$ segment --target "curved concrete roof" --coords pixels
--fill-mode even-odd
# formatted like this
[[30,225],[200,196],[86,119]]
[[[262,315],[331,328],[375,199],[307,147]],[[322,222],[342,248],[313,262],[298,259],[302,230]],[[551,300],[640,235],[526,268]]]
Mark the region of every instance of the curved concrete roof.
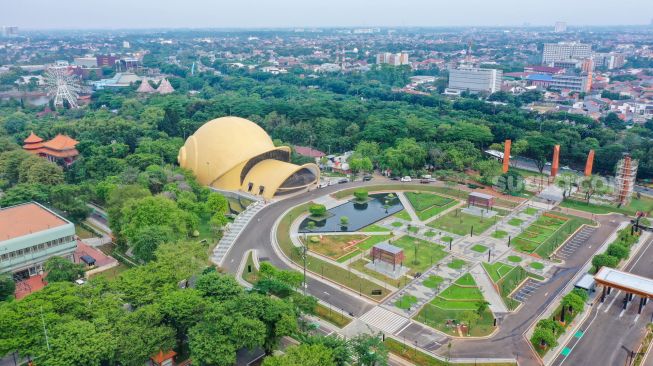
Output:
[[185,145],[179,150],[178,161],[181,167],[192,170],[200,183],[208,185],[219,178],[237,165],[255,156],[275,149],[273,142],[266,132],[260,127],[251,121],[237,117],[222,117],[208,122],[203,125],[192,135],[187,139]]
[[[203,184],[226,190],[243,190],[257,195],[261,185],[265,187],[262,195],[267,198],[274,196],[279,188],[289,177],[305,168],[310,170],[315,177],[314,184],[319,178],[319,169],[316,164],[308,164],[301,166],[289,163],[290,153],[290,147],[275,147],[271,139],[263,129],[251,121],[237,117],[223,117],[207,122],[188,138],[179,152],[178,161],[181,167],[193,171],[199,182]],[[250,182],[253,187],[249,190]]]

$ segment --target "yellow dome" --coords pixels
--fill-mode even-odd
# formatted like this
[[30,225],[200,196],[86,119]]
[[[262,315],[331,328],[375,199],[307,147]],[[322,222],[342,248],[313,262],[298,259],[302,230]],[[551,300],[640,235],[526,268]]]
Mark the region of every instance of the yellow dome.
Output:
[[210,121],[201,126],[196,132],[187,139],[185,145],[180,149],[178,160],[181,167],[194,171],[199,181],[203,184],[210,184],[237,165],[253,157],[271,150],[275,149],[273,142],[266,132],[256,124],[248,120],[237,117],[222,117]]

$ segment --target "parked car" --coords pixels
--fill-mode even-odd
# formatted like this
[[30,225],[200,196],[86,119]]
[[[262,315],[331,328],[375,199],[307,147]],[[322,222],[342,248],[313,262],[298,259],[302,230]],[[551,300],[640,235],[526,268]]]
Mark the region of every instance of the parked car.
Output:
[[421,178],[423,179],[420,179],[420,183],[423,184],[427,184],[431,182],[430,179],[425,178]]
[[368,181],[372,180],[373,177],[370,175],[366,175],[364,176],[363,177],[363,181]]
[[338,184],[342,184],[350,182],[349,181],[349,179],[347,178],[342,178],[338,180]]
[[409,176],[405,176],[401,178],[401,182],[411,182],[412,180],[413,179]]
[[389,179],[394,180],[396,181],[401,179],[400,178],[396,176],[394,176]]

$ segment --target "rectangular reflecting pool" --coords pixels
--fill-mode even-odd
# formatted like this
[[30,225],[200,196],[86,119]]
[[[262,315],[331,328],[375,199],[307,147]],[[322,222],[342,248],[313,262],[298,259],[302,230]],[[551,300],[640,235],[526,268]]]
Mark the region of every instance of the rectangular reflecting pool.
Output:
[[[299,233],[324,232],[354,232],[402,210],[403,206],[395,193],[382,193],[380,194],[371,194],[367,201],[361,203],[354,200],[332,208],[328,210],[328,213],[324,219],[320,219],[306,218],[300,223]],[[345,216],[350,220],[346,226],[341,226],[341,217]]]

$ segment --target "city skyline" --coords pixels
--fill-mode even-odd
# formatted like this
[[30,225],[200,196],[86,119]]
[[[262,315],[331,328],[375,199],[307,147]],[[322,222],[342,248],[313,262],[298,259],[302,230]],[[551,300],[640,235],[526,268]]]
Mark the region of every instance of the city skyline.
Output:
[[[420,0],[409,0],[400,2],[387,0],[350,2],[342,0],[334,0],[328,4],[295,0],[283,0],[272,3],[257,1],[245,1],[216,4],[202,0],[190,0],[182,3],[170,0],[157,1],[145,0],[134,2],[119,0],[112,2],[110,7],[89,7],[81,0],[64,0],[57,2],[42,0],[29,0],[13,3],[11,7],[5,6],[0,15],[0,24],[18,26],[24,29],[137,29],[160,28],[273,28],[296,27],[369,27],[373,26],[390,27],[485,26],[520,26],[527,23],[536,26],[553,26],[558,21],[566,22],[570,27],[594,25],[650,25],[653,12],[653,2],[642,0],[632,0],[624,4],[641,10],[634,14],[629,12],[588,11],[589,4],[555,0],[532,4],[526,8],[518,0],[503,0],[491,3],[477,0],[460,1],[455,3],[438,4]],[[602,0],[591,4],[591,9],[607,9],[615,5]]]

